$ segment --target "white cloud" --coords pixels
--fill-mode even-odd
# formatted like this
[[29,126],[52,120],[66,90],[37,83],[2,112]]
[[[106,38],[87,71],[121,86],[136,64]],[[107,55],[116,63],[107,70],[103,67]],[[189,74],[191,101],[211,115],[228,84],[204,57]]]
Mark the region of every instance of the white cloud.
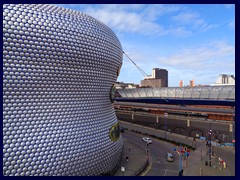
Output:
[[200,16],[198,13],[194,12],[183,12],[177,15],[172,17],[172,21],[173,19],[177,24],[184,25],[188,25],[193,28],[196,29],[201,32],[204,32],[208,30],[213,28],[218,27],[218,25],[210,24],[212,25],[207,24]]
[[142,9],[143,7],[144,9],[144,4],[104,4],[99,6],[103,7],[101,8],[108,11],[137,11]]
[[173,20],[180,24],[191,24],[195,22],[197,19],[198,21],[199,15],[200,14],[194,13],[181,13],[177,15],[172,17]]
[[196,49],[193,47],[182,51],[177,54],[167,57],[160,59],[161,64],[167,68],[169,72],[169,86],[177,86],[177,82],[180,80],[184,81],[185,85],[189,85],[189,80],[194,80],[196,85],[199,84],[214,84],[219,74],[231,74],[235,71],[234,51],[234,47],[222,42],[217,43],[212,43],[212,46],[216,45],[216,48],[209,46],[203,46]]
[[85,9],[85,12],[90,15],[104,23],[114,30],[119,33],[123,32],[138,33],[145,35],[156,35],[154,36],[173,35],[179,37],[182,35],[184,36],[191,34],[191,32],[185,30],[181,27],[169,29],[169,28],[163,26],[161,23],[157,22],[158,18],[169,13],[177,11],[181,8],[177,6],[163,5],[150,5],[152,6],[144,5],[105,5],[100,8],[89,7]]
[[[138,33],[142,35],[149,36],[162,36],[169,35],[177,37],[188,37],[192,35],[194,31],[203,32],[218,26],[214,25],[210,25],[204,22],[204,21],[197,12],[190,12],[190,10],[186,10],[187,12],[178,13],[185,8],[178,5],[167,5],[157,4],[153,5],[135,4],[105,4],[101,5],[90,5],[86,6],[82,5],[64,5],[65,7],[69,7],[80,10],[95,18],[107,25],[117,33]],[[166,23],[166,21],[171,22],[170,20],[174,21],[169,27]],[[179,14],[174,16],[170,19],[171,14]],[[165,22],[160,21],[162,17]],[[189,28],[189,24],[191,28]]]
[[187,31],[185,27],[178,27],[176,28],[168,29],[167,32],[168,30],[168,34],[170,34],[176,37],[182,37],[182,38],[191,36],[193,34],[192,31],[188,30]]
[[141,33],[146,35],[159,33],[163,32],[163,28],[158,24],[148,20],[144,19],[144,17],[137,13],[133,12],[128,12],[121,10],[122,8],[119,9],[115,11],[113,7],[106,9],[98,9],[90,8],[86,9],[86,12],[90,15],[94,17],[114,29],[121,32],[132,32],[137,33],[135,32]]
[[181,7],[177,5],[171,6],[173,5],[167,5],[158,4],[154,5],[146,6],[145,7],[142,11],[142,17],[143,15],[145,19],[148,19],[152,21],[157,20],[157,18],[158,18],[165,15],[178,11],[182,8]]
[[[180,69],[184,69],[201,70],[210,70],[213,68],[217,68],[222,69],[225,67],[224,64],[228,64],[229,62],[225,60],[230,56],[234,56],[235,54],[235,47],[224,42],[220,41],[215,41],[217,42],[211,42],[207,44],[202,45],[198,47],[187,47],[182,49],[178,52],[176,52],[176,54],[166,57],[160,58],[160,62],[164,64],[172,67],[176,67]],[[235,60],[234,59],[230,59],[231,63]],[[224,62],[220,64],[219,62]]]

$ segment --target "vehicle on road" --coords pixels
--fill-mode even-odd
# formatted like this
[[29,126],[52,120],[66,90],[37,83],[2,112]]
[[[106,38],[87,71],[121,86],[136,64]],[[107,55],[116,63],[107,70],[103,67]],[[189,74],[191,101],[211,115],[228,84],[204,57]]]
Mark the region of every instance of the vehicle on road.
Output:
[[174,160],[174,155],[173,157],[172,153],[166,153],[165,156],[166,160],[170,162],[173,162]]
[[143,136],[142,141],[149,144],[152,144],[152,142],[151,138],[145,137],[144,138]]

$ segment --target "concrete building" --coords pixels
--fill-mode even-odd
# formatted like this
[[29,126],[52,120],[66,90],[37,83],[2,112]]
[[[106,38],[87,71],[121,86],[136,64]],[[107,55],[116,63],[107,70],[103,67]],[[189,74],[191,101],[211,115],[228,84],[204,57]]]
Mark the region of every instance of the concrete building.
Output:
[[162,80],[160,79],[145,79],[141,81],[141,87],[152,87],[157,88],[162,87]]
[[131,83],[117,82],[115,84],[116,89],[132,89],[137,88],[140,86],[137,84]]
[[152,76],[147,76],[149,77],[143,78],[145,79],[141,81],[141,87],[152,87],[156,88],[163,87],[168,87],[168,71],[166,69],[154,68],[152,71]]
[[234,75],[224,74],[220,74],[216,81],[215,85],[235,85],[235,79]]

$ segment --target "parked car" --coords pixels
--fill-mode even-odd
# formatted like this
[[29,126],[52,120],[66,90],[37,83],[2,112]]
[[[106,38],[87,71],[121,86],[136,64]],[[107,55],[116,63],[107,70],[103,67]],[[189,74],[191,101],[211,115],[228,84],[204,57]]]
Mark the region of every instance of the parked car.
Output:
[[173,157],[172,153],[166,153],[165,156],[166,160],[170,162],[173,162],[174,160],[174,155]]
[[152,142],[151,138],[145,137],[144,138],[143,136],[142,141],[149,144],[152,144]]
[[122,127],[120,127],[120,130],[123,134],[124,132],[124,128]]

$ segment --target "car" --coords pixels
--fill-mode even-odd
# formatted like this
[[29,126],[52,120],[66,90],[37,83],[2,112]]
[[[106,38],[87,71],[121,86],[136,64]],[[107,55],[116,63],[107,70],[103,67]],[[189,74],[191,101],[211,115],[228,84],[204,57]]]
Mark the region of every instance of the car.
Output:
[[122,127],[120,127],[120,130],[123,134],[124,132],[124,128]]
[[143,136],[142,141],[149,144],[152,144],[152,142],[151,138],[145,137],[144,138]]
[[174,155],[173,157],[172,153],[166,153],[165,156],[166,160],[170,162],[173,162],[174,160]]

